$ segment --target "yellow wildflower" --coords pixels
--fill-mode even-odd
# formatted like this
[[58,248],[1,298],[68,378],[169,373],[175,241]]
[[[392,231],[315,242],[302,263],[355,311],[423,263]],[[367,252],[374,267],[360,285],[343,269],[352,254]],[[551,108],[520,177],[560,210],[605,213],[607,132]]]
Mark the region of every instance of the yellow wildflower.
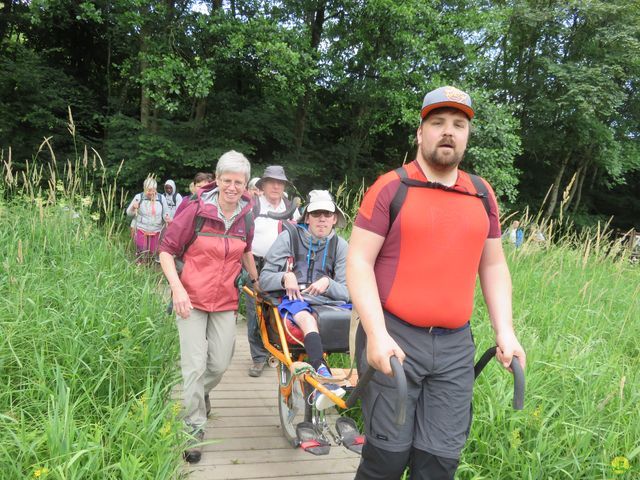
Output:
[[167,422],[163,426],[160,430],[160,432],[161,436],[165,437],[170,433],[171,429],[171,424]]
[[47,467],[43,467],[36,470],[35,470],[33,474],[34,478],[38,478],[46,476],[49,472],[49,470]]
[[520,429],[514,429],[511,433],[510,437],[510,441],[511,447],[515,449],[519,448],[522,443]]
[[613,473],[619,475],[624,474],[630,467],[630,462],[626,457],[622,456],[617,456],[611,461],[611,465],[613,469]]

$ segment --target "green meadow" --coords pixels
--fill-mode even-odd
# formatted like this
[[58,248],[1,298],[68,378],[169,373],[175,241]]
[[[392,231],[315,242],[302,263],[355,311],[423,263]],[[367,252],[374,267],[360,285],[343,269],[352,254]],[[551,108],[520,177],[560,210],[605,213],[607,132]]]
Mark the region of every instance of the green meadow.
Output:
[[[34,478],[61,479],[175,479],[180,469],[183,439],[178,418],[180,407],[170,400],[172,387],[178,379],[176,367],[177,350],[172,320],[163,313],[163,306],[156,292],[160,274],[134,267],[116,231],[105,227],[109,222],[98,223],[109,202],[104,192],[87,196],[78,195],[83,189],[65,181],[56,181],[52,187],[43,191],[20,189],[12,199],[0,196],[0,243],[2,250],[0,273],[0,450],[0,479],[7,480]],[[2,194],[14,185],[6,185],[6,176]]]
[[[179,406],[171,400],[171,389],[178,381],[176,332],[157,291],[161,279],[158,271],[133,265],[122,229],[115,186],[104,185],[95,191],[70,173],[37,190],[26,176],[23,181],[8,177],[5,169],[0,198],[0,244],[2,248],[0,282],[0,478],[9,480],[26,478],[69,479],[171,479],[179,477],[185,440],[180,431]],[[524,411],[511,410],[512,381],[508,372],[492,361],[476,382],[472,432],[461,461],[458,479],[639,479],[640,475],[640,267],[629,262],[627,251],[598,230],[580,235],[566,233],[544,244],[525,243],[519,250],[507,249],[514,287],[514,321],[521,341],[527,351],[527,386]],[[479,354],[492,345],[493,337],[480,295],[472,324]]]

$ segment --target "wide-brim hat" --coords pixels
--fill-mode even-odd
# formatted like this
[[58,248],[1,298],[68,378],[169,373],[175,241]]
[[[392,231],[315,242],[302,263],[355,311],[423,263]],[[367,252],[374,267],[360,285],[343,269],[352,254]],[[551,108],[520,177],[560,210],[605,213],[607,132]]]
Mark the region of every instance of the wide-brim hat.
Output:
[[330,192],[326,190],[311,190],[307,197],[307,204],[302,208],[300,221],[304,222],[306,214],[315,211],[327,211],[337,213],[337,221],[335,227],[338,228],[342,228],[346,227],[347,223],[346,215],[334,201]]
[[467,115],[470,120],[474,117],[474,112],[470,96],[465,92],[451,86],[444,86],[427,93],[424,98],[421,111],[421,121],[433,110],[446,107],[458,109]]
[[288,183],[289,181],[285,174],[283,167],[278,165],[270,165],[272,166],[267,166],[262,176],[256,183],[256,188],[262,189],[263,181],[267,179],[271,179],[280,180]]

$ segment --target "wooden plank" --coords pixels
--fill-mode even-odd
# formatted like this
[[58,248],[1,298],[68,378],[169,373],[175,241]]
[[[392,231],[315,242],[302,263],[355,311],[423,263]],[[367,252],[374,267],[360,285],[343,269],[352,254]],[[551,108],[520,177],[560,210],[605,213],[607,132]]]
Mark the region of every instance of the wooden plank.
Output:
[[[353,480],[355,473],[355,468],[353,473],[344,473],[322,474],[306,474],[302,477],[298,475],[292,476],[282,476],[278,477],[278,480],[299,480],[302,478],[305,480]],[[210,467],[196,468],[198,467],[187,470],[191,472],[187,478],[189,480],[221,480],[220,477],[213,476],[212,471],[207,469]],[[259,475],[245,480],[261,480],[263,477]],[[230,479],[223,479],[226,480],[232,480]]]
[[[196,468],[188,478],[195,480],[199,478],[232,479],[261,479],[280,478],[284,476],[288,476],[308,478],[307,475],[312,474],[316,475],[323,474],[350,473],[352,477],[359,462],[359,459],[338,459],[325,457],[323,462],[277,462],[271,463],[249,464],[214,465],[202,470]],[[209,477],[197,475],[201,472],[207,472]]]
[[[220,383],[211,393],[213,413],[206,426],[205,442],[213,442],[203,446],[203,456],[200,463],[193,465],[185,464],[184,470],[190,480],[254,480],[263,479],[292,480],[302,478],[306,480],[353,480],[360,456],[339,446],[333,446],[328,456],[315,456],[291,446],[282,434],[278,413],[277,396],[277,369],[266,367],[261,377],[249,377],[247,373],[251,360],[246,335],[246,324],[238,322],[235,353],[230,367]],[[173,398],[178,400],[182,396],[181,385],[177,385],[173,393]],[[334,423],[335,408],[327,419],[330,425]]]
[[[312,462],[321,461],[323,457],[315,456],[298,448],[289,447],[284,449],[262,450],[253,450],[249,452],[242,450],[218,451],[214,453],[204,452],[201,461],[197,466],[210,465],[219,465],[245,463],[245,464],[254,463],[287,462]],[[330,454],[331,458],[348,458],[359,459],[358,455],[342,447],[336,446],[332,446]]]

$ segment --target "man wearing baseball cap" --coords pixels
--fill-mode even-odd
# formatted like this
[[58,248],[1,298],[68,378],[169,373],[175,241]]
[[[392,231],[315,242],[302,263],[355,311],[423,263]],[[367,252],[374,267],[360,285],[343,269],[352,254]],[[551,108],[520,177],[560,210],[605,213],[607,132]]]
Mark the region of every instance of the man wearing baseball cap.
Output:
[[[360,317],[356,348],[359,370],[367,363],[378,371],[365,389],[362,402],[366,441],[356,479],[399,479],[407,465],[411,468],[411,479],[453,479],[470,428],[475,349],[470,327],[476,278],[480,281],[496,338],[498,360],[507,368],[515,356],[524,368],[526,355],[517,339],[512,325],[511,280],[502,249],[498,210],[494,193],[486,181],[459,169],[469,139],[470,125],[474,112],[470,95],[454,87],[446,86],[431,91],[424,96],[416,138],[418,147],[415,161],[381,176],[365,194],[351,235],[347,265],[347,283],[353,304]],[[408,383],[407,420],[402,427],[394,424],[395,390],[389,360],[394,354],[403,364]]]

